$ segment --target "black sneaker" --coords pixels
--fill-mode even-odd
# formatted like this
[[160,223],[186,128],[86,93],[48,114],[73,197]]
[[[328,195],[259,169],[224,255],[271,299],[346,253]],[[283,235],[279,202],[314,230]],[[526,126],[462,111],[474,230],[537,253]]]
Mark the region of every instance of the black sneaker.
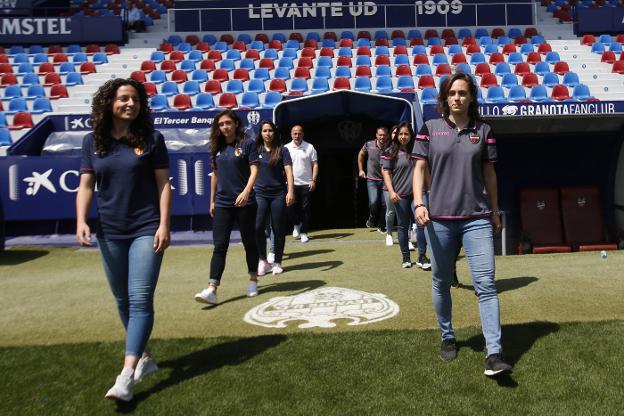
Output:
[[451,285],[452,288],[459,288],[460,286],[460,285],[457,274],[458,273],[454,272],[454,276],[453,283]]
[[503,361],[502,354],[498,353],[496,354],[492,354],[487,357],[485,361],[485,369],[484,374],[487,376],[495,376],[501,374],[508,373],[512,372],[512,366]]
[[440,356],[443,360],[447,361],[451,361],[457,357],[457,353],[456,340],[453,338],[447,339],[442,341],[440,349]]
[[426,271],[431,270],[431,264],[428,258],[424,255],[420,256],[419,256],[418,260],[416,263],[417,266]]

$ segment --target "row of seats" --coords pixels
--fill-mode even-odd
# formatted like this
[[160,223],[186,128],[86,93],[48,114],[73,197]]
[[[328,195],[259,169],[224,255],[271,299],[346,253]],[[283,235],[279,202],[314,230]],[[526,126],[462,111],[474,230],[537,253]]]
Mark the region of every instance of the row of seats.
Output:
[[[519,37],[530,38],[538,34],[537,28],[527,27],[523,32],[521,29],[512,27],[507,32],[502,28],[493,28],[491,31],[485,28],[476,28],[474,32],[467,28],[461,28],[455,33],[454,29],[446,28],[440,33],[435,29],[427,29],[424,34],[418,29],[412,29],[408,31],[407,36],[403,30],[393,30],[389,36],[387,30],[376,30],[373,37],[368,30],[359,31],[356,36],[351,30],[342,31],[339,36],[333,31],[324,32],[322,38],[319,32],[313,31],[307,33],[305,37],[299,32],[292,32],[287,35],[278,32],[273,34],[270,39],[266,33],[256,33],[253,38],[250,34],[243,33],[238,35],[236,40],[232,34],[224,33],[218,38],[212,34],[205,34],[200,40],[212,46],[220,41],[230,45],[237,41],[242,42],[246,45],[256,40],[266,44],[273,40],[285,43],[289,40],[293,40],[303,44],[306,40],[312,40],[319,42],[326,40],[332,40],[336,42],[342,39],[358,40],[363,39],[372,40],[421,39],[440,38],[444,39],[451,38],[462,39],[466,37],[480,38],[486,36],[496,38],[507,36],[512,39]],[[188,34],[183,41],[182,36],[175,34],[170,34],[166,41],[176,46],[182,42],[186,42],[194,45],[200,42],[198,35]]]
[[152,111],[191,110],[207,110],[217,108],[272,108],[282,100],[282,95],[275,92],[269,92],[265,94],[260,94],[253,92],[247,92],[241,95],[240,106],[236,94],[225,93],[214,96],[209,93],[201,93],[195,96],[184,94],[178,94],[174,96],[172,105],[170,105],[167,96],[159,94],[154,95],[150,99],[150,107]]
[[68,54],[61,52],[49,56],[47,53],[39,53],[32,55],[21,53],[10,56],[0,54],[0,63],[9,63],[15,66],[18,66],[22,64],[30,64],[35,66],[50,62],[56,64],[71,62],[75,64],[91,61],[97,64],[101,64],[108,63],[108,54],[105,52],[97,52],[91,55],[84,52],[77,52],[73,54]]
[[66,85],[60,84],[51,85],[49,94],[47,94],[44,86],[36,84],[35,85],[31,85],[26,88],[26,94],[24,95],[21,85],[10,85],[5,88],[4,93],[2,97],[2,101],[9,101],[11,102],[15,99],[34,99],[40,97],[46,97],[53,99],[65,98],[69,97]]
[[[29,112],[35,114],[40,114],[53,111],[52,105],[50,99],[43,92],[43,95],[39,95],[32,97],[16,97],[10,100],[8,105],[8,109],[1,113],[0,114],[12,115],[21,112]],[[32,100],[30,105],[28,104],[28,100]],[[0,124],[1,126],[1,119]]]
[[[13,45],[7,50],[2,46],[0,46],[0,56],[5,54],[11,56],[26,53],[31,56],[42,53],[46,53],[49,55],[54,55],[60,53],[64,53],[71,56],[74,54],[83,52],[88,55],[92,55],[99,52],[102,52],[102,47],[97,44],[89,44],[84,47],[77,44],[70,44],[66,46],[58,45],[59,44],[50,45],[45,48],[41,45],[34,44],[36,45],[30,45],[27,50],[24,46],[18,45]],[[109,43],[104,46],[103,52],[107,54],[119,54],[120,50],[118,45],[113,43]]]
[[17,68],[17,72],[13,71],[13,66],[9,63],[0,63],[0,76],[3,74],[14,74],[23,76],[29,73],[44,75],[51,73],[61,73],[65,74],[69,72],[78,72],[85,74],[93,73],[97,72],[96,67],[96,63],[91,61],[87,61],[79,64],[78,71],[75,71],[75,64],[67,62],[63,64],[59,64],[59,70],[61,69],[60,65],[63,65],[63,72],[57,71],[54,64],[49,62],[38,65],[36,72],[32,65],[28,63],[20,64]]
[[23,87],[28,87],[32,85],[42,85],[48,87],[57,84],[63,84],[67,86],[79,85],[83,85],[84,83],[81,72],[69,72],[65,74],[53,72],[42,75],[31,73],[27,73],[20,77],[19,77],[12,73],[5,73],[0,76],[0,89],[12,85],[19,85]]
[[605,34],[599,35],[598,40],[595,35],[591,34],[585,34],[581,39],[581,44],[591,46],[595,43],[600,43],[610,45],[614,43],[618,43],[623,44],[624,42],[624,34],[618,34],[615,38],[609,34]]
[[[32,116],[30,112],[18,112],[13,116],[13,120],[10,125],[6,124],[4,125],[10,130],[19,130],[31,128],[34,126]],[[0,126],[0,129],[5,127]],[[10,141],[10,136],[9,139]]]

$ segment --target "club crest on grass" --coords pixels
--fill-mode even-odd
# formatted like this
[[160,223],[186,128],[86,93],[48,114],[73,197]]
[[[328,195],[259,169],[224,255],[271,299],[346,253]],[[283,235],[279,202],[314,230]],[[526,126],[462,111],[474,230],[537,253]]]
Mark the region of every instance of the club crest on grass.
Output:
[[292,296],[271,298],[269,301],[255,307],[246,313],[244,320],[250,324],[273,328],[286,328],[289,322],[306,321],[298,325],[299,328],[331,328],[336,326],[335,320],[342,319],[349,320],[348,325],[364,325],[388,319],[397,315],[399,311],[399,306],[383,294],[374,294],[356,290],[336,287],[323,287]]

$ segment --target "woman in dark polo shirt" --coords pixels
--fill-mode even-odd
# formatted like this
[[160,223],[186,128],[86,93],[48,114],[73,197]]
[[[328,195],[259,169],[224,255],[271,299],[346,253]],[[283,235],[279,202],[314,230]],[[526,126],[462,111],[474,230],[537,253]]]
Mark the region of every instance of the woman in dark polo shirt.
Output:
[[[457,73],[449,77],[441,86],[439,97],[439,111],[443,114],[442,118],[426,121],[415,141],[412,154],[418,159],[414,171],[413,186],[416,220],[426,227],[432,258],[432,296],[437,319],[442,332],[441,357],[446,360],[455,359],[457,352],[455,335],[451,321],[452,303],[450,289],[453,279],[455,261],[459,244],[463,244],[478,298],[482,328],[486,343],[487,354],[484,373],[489,376],[511,371],[511,366],[504,362],[502,356],[499,304],[495,283],[495,257],[492,233],[500,231],[501,223],[497,197],[497,181],[494,165],[497,157],[495,140],[490,126],[480,119],[477,100],[477,88],[470,76],[462,73]],[[431,182],[428,205],[424,204],[421,197],[427,168],[431,172]]]
[[407,268],[411,267],[408,232],[410,227],[411,207],[413,199],[412,180],[414,166],[415,162],[410,153],[414,139],[414,133],[411,126],[407,121],[398,125],[396,132],[393,136],[391,145],[381,154],[381,163],[384,182],[384,190],[389,194],[389,199],[394,205],[398,225],[397,231],[400,249],[402,254],[402,267]]
[[[258,276],[262,276],[272,269],[273,276],[282,273],[281,263],[284,250],[286,230],[286,207],[291,206],[294,201],[294,180],[292,170],[292,162],[289,151],[281,145],[278,131],[275,125],[270,121],[261,121],[260,129],[255,142],[258,154],[259,164],[259,175],[254,187],[258,208],[256,218],[256,239],[259,253]],[[274,236],[274,262],[272,266],[267,262],[266,239],[266,229],[269,217]]]
[[86,220],[97,183],[97,237],[106,276],[116,301],[120,317],[126,331],[126,344],[123,368],[114,385],[106,394],[106,398],[127,401],[132,400],[134,384],[158,369],[147,349],[147,344],[154,322],[153,298],[163,255],[170,242],[169,219],[171,196],[168,155],[163,136],[153,128],[149,112],[147,95],[143,85],[131,79],[115,79],[107,82],[98,89],[93,100],[91,119],[94,130],[83,139],[80,183],[76,199],[77,215],[77,239],[81,245],[91,246],[91,232]]
[[258,254],[255,233],[256,201],[253,188],[258,174],[258,156],[254,140],[245,139],[244,126],[238,115],[230,110],[224,110],[215,116],[210,138],[212,169],[210,204],[210,214],[213,218],[213,232],[214,248],[210,266],[209,286],[195,295],[195,300],[202,303],[217,304],[217,291],[225,266],[226,257],[230,239],[230,235],[235,223],[238,223],[242,240],[246,254],[246,260],[249,276],[247,296],[257,296],[257,268]]

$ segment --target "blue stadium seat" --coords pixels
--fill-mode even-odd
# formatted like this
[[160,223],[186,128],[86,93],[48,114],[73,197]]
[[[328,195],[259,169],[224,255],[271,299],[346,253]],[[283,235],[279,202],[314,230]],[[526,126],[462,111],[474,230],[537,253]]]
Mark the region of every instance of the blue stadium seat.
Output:
[[307,80],[303,78],[294,78],[291,82],[290,91],[293,92],[299,93],[303,93],[307,92],[308,89]]
[[290,79],[290,68],[282,67],[277,67],[275,71],[273,77],[274,78],[287,80]]
[[20,63],[17,69],[16,75],[21,76],[22,76],[28,73],[34,73],[33,65],[28,62],[22,62],[24,63]]
[[562,84],[567,86],[568,87],[575,87],[580,84],[580,82],[578,74],[574,72],[568,72],[563,75],[563,77]]
[[537,85],[532,87],[530,93],[529,98],[531,101],[540,102],[547,102],[551,101],[549,97],[548,96],[548,92],[545,86],[543,85]]
[[278,32],[273,34],[271,39],[280,41],[281,43],[285,43],[287,40],[286,36],[282,33]]
[[507,61],[508,64],[512,65],[516,65],[519,63],[524,62],[523,54],[520,52],[514,52],[509,54]]
[[268,69],[266,68],[257,68],[253,73],[253,77],[254,79],[258,79],[264,81],[266,81],[270,79],[270,74]]
[[224,57],[229,60],[233,61],[237,61],[241,59],[241,52],[237,49],[230,49],[228,50],[227,50]]
[[378,77],[383,77],[387,76],[391,77],[392,75],[392,71],[390,67],[388,66],[379,66],[375,68],[375,76]]
[[334,48],[336,47],[336,43],[333,39],[329,38],[327,38],[322,40],[322,47],[327,47]]
[[176,50],[177,50],[185,54],[190,52],[192,50],[192,46],[190,43],[186,42],[182,42],[177,45]]
[[438,96],[438,90],[435,88],[426,88],[422,90],[420,101],[423,105],[428,104],[437,104],[438,100],[437,98]]
[[389,93],[393,92],[393,87],[392,78],[390,77],[377,77],[376,80],[375,85],[375,89],[380,93]]
[[22,97],[21,85],[17,84],[15,85],[10,85],[5,88],[4,94],[2,98],[3,101],[6,101],[11,100],[18,97]]
[[249,71],[251,71],[255,70],[255,63],[253,59],[249,58],[245,58],[240,60],[239,67],[241,69],[245,69]]
[[485,36],[485,37],[489,37],[489,31],[485,28],[478,28],[475,30],[474,37],[477,39],[479,39]]
[[203,55],[201,51],[199,50],[194,50],[190,51],[187,57],[187,59],[193,62],[199,62],[203,60]]
[[76,44],[69,44],[71,45],[67,45],[66,50],[67,55],[73,55],[73,54],[82,52],[82,48],[80,45]]
[[613,52],[617,54],[622,53],[623,50],[622,45],[621,43],[614,41],[609,46],[609,51]]
[[38,74],[34,73],[28,73],[23,76],[21,83],[23,86],[38,85],[40,84],[39,78]]
[[349,67],[345,66],[338,66],[336,69],[334,77],[342,77],[351,78],[351,71]]
[[340,38],[344,39],[348,39],[355,40],[355,37],[352,31],[346,30],[348,31],[342,31],[340,35]]
[[321,77],[324,78],[330,78],[331,76],[331,72],[329,67],[323,66],[319,66],[315,69],[314,73],[314,77],[317,78]]
[[237,41],[241,41],[245,43],[245,44],[249,44],[252,40],[251,36],[249,34],[245,33],[242,33],[237,36]]
[[0,127],[0,146],[8,146],[12,145],[12,142],[9,129],[4,127]]
[[530,53],[535,51],[534,45],[530,43],[525,43],[527,44],[523,44],[520,46],[520,50],[519,52],[524,55],[528,55]]
[[254,92],[244,92],[241,98],[241,102],[240,106],[242,107],[249,108],[255,108],[260,107],[260,102],[259,98],[258,93]]
[[195,70],[196,69],[195,64],[195,62],[190,60],[182,60],[179,65],[179,69],[184,70],[184,71],[189,73]]
[[374,38],[375,40],[384,39],[389,39],[389,36],[386,30],[376,30],[374,34]]
[[291,40],[286,41],[286,45],[285,48],[288,49],[292,49],[299,50],[301,45],[300,45],[299,41],[293,39],[289,39]]
[[34,114],[40,114],[48,112],[53,112],[53,109],[50,101],[49,98],[45,97],[38,97],[33,101],[31,113]]
[[501,86],[502,86],[509,89],[513,87],[514,86],[518,85],[518,79],[516,75],[512,73],[505,73],[502,77],[501,82]]
[[442,45],[442,40],[438,37],[429,37],[431,38],[427,39],[427,46],[430,47],[436,45]]
[[185,82],[184,81],[183,86],[182,93],[186,94],[190,96],[196,95],[200,93],[201,91],[200,86],[198,81],[190,80]]
[[285,48],[282,53],[282,58],[286,58],[295,59],[297,58],[297,49],[293,48]]
[[552,72],[548,72],[544,74],[541,84],[543,85],[551,88],[559,84],[559,79],[557,74]]
[[496,64],[494,73],[499,76],[503,76],[504,74],[508,74],[512,72],[510,67],[508,63],[504,62],[500,62]]
[[407,38],[410,39],[421,38],[423,37],[421,31],[417,29],[411,29],[408,31]]
[[468,74],[472,74],[472,71],[470,65],[466,63],[463,63],[456,65],[455,70],[456,72],[460,72]]
[[429,75],[430,76],[432,75],[432,71],[430,66],[428,65],[423,65],[418,65],[416,68],[415,75],[419,77],[420,76],[425,76]]
[[169,96],[173,96],[178,94],[179,92],[178,85],[176,82],[172,81],[165,81],[162,86],[161,89],[161,94],[168,97]]
[[531,44],[536,45],[537,45],[541,44],[545,42],[545,38],[543,36],[539,35],[535,35],[531,37]]
[[316,94],[325,92],[329,91],[329,86],[328,79],[323,77],[318,77],[320,78],[314,78],[312,82],[312,86],[311,90],[312,94]]
[[477,52],[479,53],[473,53],[470,57],[470,63],[471,65],[475,65],[479,63],[485,63],[486,61],[485,55],[483,53]]
[[263,51],[264,49],[264,44],[262,41],[258,40],[256,41],[252,41],[250,44],[248,49],[252,49],[260,51]]
[[166,96],[161,94],[157,94],[153,96],[152,96],[150,100],[150,107],[153,111],[157,111],[170,110],[169,104]]
[[13,60],[13,65],[15,65],[23,63],[30,63],[28,54],[24,53],[18,53],[14,55]]
[[459,54],[463,53],[463,49],[462,49],[461,45],[457,44],[453,44],[448,46],[448,55],[453,56],[451,55]]
[[574,100],[580,101],[593,100],[595,99],[591,94],[588,86],[584,84],[579,84],[574,87],[572,96]]
[[314,40],[318,42],[322,41],[321,40],[321,37],[319,33],[314,31],[310,31],[306,36],[306,40]]
[[427,55],[427,50],[425,46],[423,45],[414,45],[412,49],[412,55],[422,54]]
[[464,39],[466,37],[472,37],[472,33],[470,29],[466,28],[460,28],[457,33],[457,38],[460,40]]
[[591,52],[593,53],[602,54],[605,50],[605,46],[603,43],[597,42],[591,45]]
[[190,75],[190,79],[201,83],[206,82],[208,79],[208,72],[202,69],[198,69],[193,71],[192,71]]
[[506,36],[500,36],[497,41],[497,44],[500,46],[511,43],[513,43],[513,39],[510,38],[512,37]]
[[478,38],[479,40],[479,45],[482,46],[493,44],[493,39],[488,35],[484,36],[482,36]]
[[179,35],[174,34],[170,34],[167,39],[167,43],[170,43],[174,46],[176,46],[184,41],[182,39]]
[[28,49],[28,54],[33,56],[37,54],[44,53],[44,49],[42,45],[36,44],[32,44],[34,45],[30,45]]
[[414,79],[410,76],[399,76],[397,79],[397,86],[396,84],[397,89],[401,90],[401,91],[405,90],[409,90],[413,91],[415,88]]
[[357,66],[371,66],[371,61],[369,56],[365,55],[360,55],[356,57],[356,61],[355,64]]
[[150,60],[156,63],[161,63],[164,59],[165,61],[165,56],[163,52],[161,51],[152,51],[150,55]]
[[219,68],[222,69],[223,69],[229,72],[234,70],[236,66],[234,61],[230,59],[224,59],[219,62]]
[[356,43],[355,46],[358,47],[365,46],[370,47],[371,45],[371,43],[369,39],[365,38],[359,38]]
[[483,53],[486,55],[490,55],[499,51],[498,48],[498,46],[494,44],[488,44],[484,46]]
[[508,97],[508,101],[514,102],[518,102],[527,100],[525,88],[519,85],[515,85],[510,88]]
[[250,80],[247,86],[247,92],[264,93],[265,91],[265,85],[263,80],[254,78],[254,79]]
[[222,53],[227,51],[228,49],[228,45],[226,42],[222,41],[216,41],[212,48],[215,50],[222,52]]
[[195,104],[195,107],[204,110],[206,110],[214,108],[215,106],[214,100],[212,94],[208,93],[201,93],[197,95],[197,96]]
[[41,65],[39,64],[49,62],[48,54],[44,53],[38,53],[33,56],[33,60],[32,64],[36,66],[37,65]]
[[490,86],[487,91],[486,102],[493,103],[499,103],[506,102],[507,100],[504,93],[504,89],[502,87],[498,86]]
[[407,46],[407,42],[405,38],[393,38],[392,41],[392,45],[393,47],[400,46]]
[[76,64],[80,64],[88,61],[88,55],[84,52],[76,52],[72,57],[72,62]]
[[275,49],[271,48],[264,50],[263,58],[267,59],[271,59],[275,60],[279,58],[278,51]]
[[10,115],[16,114],[18,112],[29,112],[26,99],[22,97],[15,97],[9,101],[8,109],[6,111],[5,109],[5,114]]
[[281,101],[282,97],[280,93],[273,91],[268,91],[264,97],[263,109],[264,108],[273,108]]
[[610,44],[614,41],[611,35],[609,34],[601,34],[598,40],[599,43],[606,44]]
[[543,75],[550,72],[550,67],[548,63],[543,61],[536,63],[533,72],[537,74],[538,75]]
[[82,74],[79,72],[69,72],[66,77],[65,84],[67,86],[79,85],[83,85],[84,83],[83,79],[82,78]]
[[28,100],[33,100],[37,98],[44,97],[46,96],[46,92],[43,86],[42,86],[38,84],[33,84],[35,85],[30,85],[27,90],[25,98]]
[[225,92],[235,94],[239,94],[243,92],[244,88],[243,81],[242,81],[238,79],[232,79],[227,82],[226,88]]
[[212,46],[213,45],[217,42],[217,39],[215,35],[211,34],[204,34],[201,41],[207,43]]
[[343,56],[352,57],[352,49],[348,47],[340,47],[338,51],[338,56]]
[[368,92],[370,92],[372,88],[371,82],[369,77],[361,76],[363,77],[358,77],[355,79],[354,88],[355,91]]
[[384,55],[389,56],[390,54],[389,48],[387,46],[381,45],[379,46],[377,46],[374,48],[375,52],[375,56]]
[[293,69],[294,67],[293,59],[288,57],[282,57],[278,62],[278,67]]
[[58,70],[57,72],[62,75],[65,75],[71,72],[76,72],[75,68],[75,64],[72,62],[62,62],[59,66]]
[[560,61],[561,60],[559,55],[558,52],[554,51],[550,51],[552,52],[548,52],[545,57],[545,62],[550,63],[548,64],[553,64]]

